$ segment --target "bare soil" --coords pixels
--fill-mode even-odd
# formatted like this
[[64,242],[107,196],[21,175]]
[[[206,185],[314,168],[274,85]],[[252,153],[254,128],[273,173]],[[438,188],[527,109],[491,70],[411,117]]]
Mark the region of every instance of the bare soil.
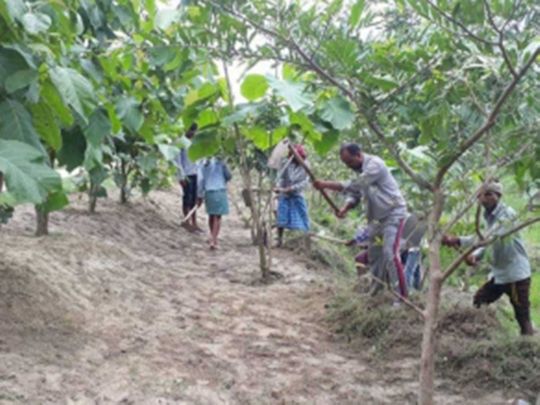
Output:
[[[358,352],[337,337],[326,321],[326,308],[336,287],[336,275],[290,251],[277,251],[273,268],[284,276],[269,285],[260,285],[256,251],[235,212],[226,217],[223,224],[221,250],[209,251],[204,234],[194,235],[180,227],[179,190],[153,192],[148,199],[139,198],[124,207],[111,199],[99,201],[96,215],[87,214],[85,196],[75,197],[67,210],[50,215],[50,237],[32,237],[35,221],[32,207],[17,208],[12,222],[0,229],[0,404],[325,404],[414,403],[417,386],[417,361],[413,355],[392,359],[379,366],[370,359],[370,351]],[[440,380],[437,404],[508,404],[504,392],[491,390],[469,399],[451,381]]]

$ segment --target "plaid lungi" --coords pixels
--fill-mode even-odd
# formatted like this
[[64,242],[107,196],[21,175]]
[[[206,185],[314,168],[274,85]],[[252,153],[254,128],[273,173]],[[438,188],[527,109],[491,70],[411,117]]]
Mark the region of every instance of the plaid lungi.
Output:
[[291,195],[280,195],[278,202],[277,219],[277,227],[295,230],[307,231],[310,229],[308,211],[306,201],[302,195],[295,194]]

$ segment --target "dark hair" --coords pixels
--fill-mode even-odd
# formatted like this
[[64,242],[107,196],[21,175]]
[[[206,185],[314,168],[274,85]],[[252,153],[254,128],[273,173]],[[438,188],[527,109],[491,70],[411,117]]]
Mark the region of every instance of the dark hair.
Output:
[[198,124],[196,123],[192,123],[190,127],[189,126],[189,131],[196,131],[198,128]]
[[355,143],[345,143],[341,145],[340,150],[340,154],[344,152],[342,151],[347,151],[347,153],[354,156],[358,156],[361,152],[362,150],[361,146]]

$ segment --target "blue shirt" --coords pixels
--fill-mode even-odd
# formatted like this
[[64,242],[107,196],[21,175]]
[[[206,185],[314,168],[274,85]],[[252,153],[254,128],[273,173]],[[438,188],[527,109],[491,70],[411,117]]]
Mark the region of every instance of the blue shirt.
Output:
[[[476,257],[480,257],[487,253],[489,254],[489,261],[492,274],[496,284],[505,284],[523,280],[531,276],[531,270],[529,260],[519,233],[515,233],[502,239],[498,237],[492,245],[486,248],[477,249],[473,253]],[[486,238],[502,235],[515,225],[516,215],[515,210],[500,202],[491,213],[484,212],[484,217],[487,224],[487,231]],[[476,236],[460,237],[460,242],[462,246],[469,246],[475,242]]]
[[222,190],[227,188],[226,187],[227,182],[231,180],[232,176],[228,167],[222,160],[216,158],[207,159],[198,165],[198,177],[197,181],[198,185],[198,196],[203,198],[206,191]]

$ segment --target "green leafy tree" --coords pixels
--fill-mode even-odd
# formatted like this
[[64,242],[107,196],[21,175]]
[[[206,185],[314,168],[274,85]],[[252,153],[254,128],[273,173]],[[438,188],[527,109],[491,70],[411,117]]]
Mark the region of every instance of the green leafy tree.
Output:
[[[239,26],[231,54],[252,61],[268,60],[293,66],[303,73],[300,83],[274,83],[273,89],[287,101],[294,114],[321,106],[319,97],[309,97],[310,93],[331,95],[321,116],[337,129],[353,113],[359,128],[358,139],[370,149],[385,156],[389,164],[399,169],[401,180],[408,179],[408,191],[423,198],[424,215],[428,218],[429,266],[429,288],[426,307],[420,313],[425,321],[420,378],[419,402],[423,404],[433,403],[433,384],[437,318],[442,286],[471,250],[464,252],[446,269],[442,268],[440,257],[441,238],[474,204],[476,195],[470,179],[487,179],[512,171],[523,181],[537,178],[538,142],[537,126],[539,90],[537,61],[540,50],[534,2],[487,1],[481,2],[465,1],[453,2],[414,0],[369,5],[363,1],[332,1],[324,4],[295,1],[253,1],[249,2],[205,0],[196,3],[223,16],[231,27]],[[488,237],[476,243],[476,247],[491,242]],[[521,224],[526,225],[538,219],[534,218]]]

